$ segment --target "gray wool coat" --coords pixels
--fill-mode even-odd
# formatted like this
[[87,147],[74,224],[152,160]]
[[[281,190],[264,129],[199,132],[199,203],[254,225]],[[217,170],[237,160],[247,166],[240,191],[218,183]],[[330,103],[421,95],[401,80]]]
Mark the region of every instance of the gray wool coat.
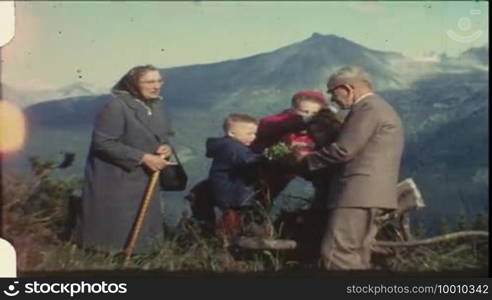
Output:
[[[108,251],[123,251],[125,247],[138,212],[151,174],[139,163],[144,153],[154,153],[159,145],[168,143],[169,136],[173,135],[170,121],[161,103],[155,103],[152,111],[142,102],[138,101],[126,91],[114,90],[112,96],[99,112],[96,118],[89,153],[87,159],[85,171],[85,180],[82,193],[81,213],[78,215],[74,238],[80,246]],[[160,188],[158,183],[150,204],[138,239],[133,253],[146,253],[150,251],[154,241],[163,240],[163,221],[160,208]]]

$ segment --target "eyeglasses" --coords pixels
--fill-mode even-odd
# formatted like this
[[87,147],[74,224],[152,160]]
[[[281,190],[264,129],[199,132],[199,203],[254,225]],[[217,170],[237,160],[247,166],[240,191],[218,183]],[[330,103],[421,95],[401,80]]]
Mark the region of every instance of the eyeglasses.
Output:
[[138,82],[144,85],[152,85],[156,84],[163,85],[164,81],[162,79],[160,80],[156,80],[142,81]]

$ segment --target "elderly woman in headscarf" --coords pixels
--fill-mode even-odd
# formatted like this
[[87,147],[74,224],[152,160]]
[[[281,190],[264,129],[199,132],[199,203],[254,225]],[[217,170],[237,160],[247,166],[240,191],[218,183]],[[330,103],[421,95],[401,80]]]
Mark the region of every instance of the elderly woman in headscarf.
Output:
[[[77,218],[77,226],[75,232],[75,241],[84,248],[115,252],[122,252],[126,246],[152,171],[162,170],[168,163],[166,159],[170,157],[169,137],[173,134],[170,121],[161,103],[160,92],[163,80],[158,69],[150,65],[133,67],[113,88],[111,97],[98,113],[95,121],[91,144],[85,168],[85,181],[82,194],[81,212]],[[160,187],[157,187],[154,193],[133,253],[150,253],[153,249],[153,243],[163,239],[163,221],[160,208]]]

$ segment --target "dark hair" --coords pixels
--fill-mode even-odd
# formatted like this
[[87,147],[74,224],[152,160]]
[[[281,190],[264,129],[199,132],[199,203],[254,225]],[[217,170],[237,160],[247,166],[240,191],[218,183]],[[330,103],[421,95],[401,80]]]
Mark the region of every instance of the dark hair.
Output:
[[335,141],[341,129],[343,121],[343,118],[329,109],[323,109],[315,115],[310,121],[307,126],[308,133],[310,137],[314,140],[317,149],[330,144]]
[[235,113],[228,115],[225,119],[223,125],[224,132],[226,133],[230,130],[232,123],[240,122],[253,124],[258,125],[259,123],[257,119],[249,115],[240,113]]

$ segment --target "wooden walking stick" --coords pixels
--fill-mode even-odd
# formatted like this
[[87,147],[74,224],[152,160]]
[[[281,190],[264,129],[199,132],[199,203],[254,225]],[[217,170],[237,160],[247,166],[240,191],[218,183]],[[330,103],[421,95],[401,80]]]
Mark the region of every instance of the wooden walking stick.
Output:
[[136,220],[132,230],[131,236],[128,244],[124,252],[124,259],[123,266],[126,266],[130,259],[130,257],[133,252],[138,236],[140,232],[143,221],[149,205],[151,199],[154,193],[154,190],[159,177],[160,171],[155,171],[152,175],[146,190],[145,195]]

